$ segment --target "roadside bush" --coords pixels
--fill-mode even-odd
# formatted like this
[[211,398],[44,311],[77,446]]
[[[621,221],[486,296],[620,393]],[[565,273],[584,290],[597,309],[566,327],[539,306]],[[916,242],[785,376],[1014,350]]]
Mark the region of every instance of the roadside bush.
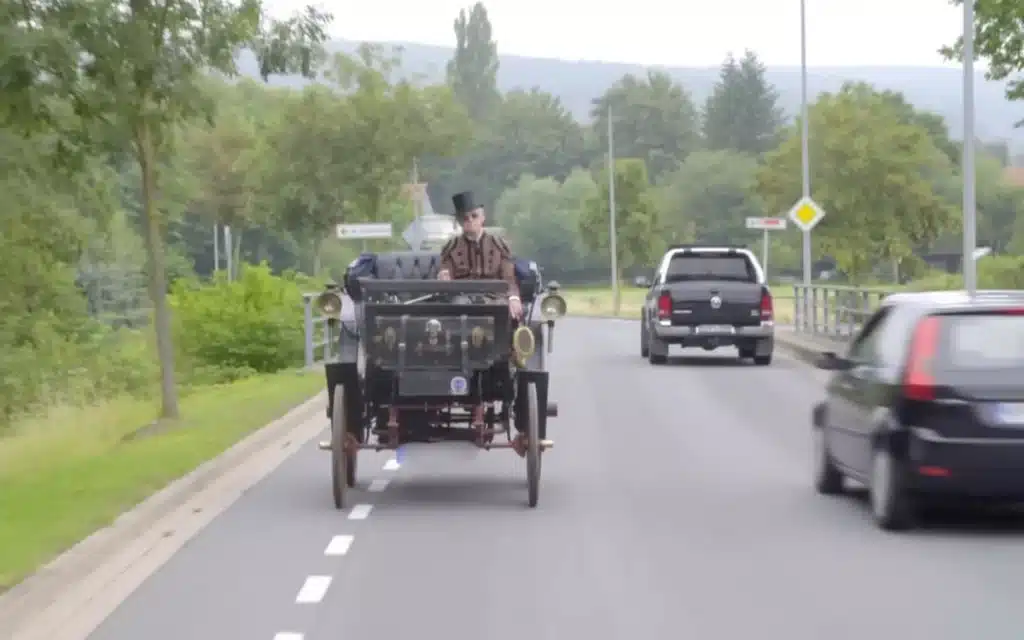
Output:
[[[1024,289],[1024,257],[1012,256],[990,256],[978,260],[977,282],[980,289]],[[961,274],[953,274],[942,272],[934,272],[922,278],[909,283],[907,288],[914,291],[937,290],[957,290],[963,288],[963,278]]]
[[182,357],[181,364],[191,383],[228,381],[256,373],[270,373],[301,364],[303,355],[303,315],[301,303],[302,289],[294,278],[274,276],[265,263],[257,266],[243,265],[237,281],[231,282],[220,276],[211,284],[203,284],[193,278],[180,280],[175,283],[170,301],[174,314],[176,342]]

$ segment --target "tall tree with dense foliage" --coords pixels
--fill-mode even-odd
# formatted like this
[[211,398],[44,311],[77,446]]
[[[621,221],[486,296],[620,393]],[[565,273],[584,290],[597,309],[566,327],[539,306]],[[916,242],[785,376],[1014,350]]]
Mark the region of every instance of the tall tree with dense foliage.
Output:
[[263,78],[280,72],[311,74],[329,16],[310,9],[286,22],[267,21],[260,0],[66,0],[57,4],[46,0],[26,0],[0,14],[0,32],[18,44],[0,49],[0,85],[5,86],[4,120],[32,132],[42,123],[67,123],[69,114],[55,112],[53,96],[68,96],[81,127],[72,128],[64,147],[99,134],[105,144],[132,154],[140,171],[149,287],[154,306],[154,323],[161,366],[162,418],[176,418],[179,412],[174,366],[174,352],[166,293],[168,288],[164,245],[165,217],[160,208],[160,158],[172,148],[177,127],[191,118],[212,113],[202,88],[206,71],[236,75],[235,57],[245,48],[256,50]]
[[[883,259],[897,262],[958,223],[952,208],[936,188],[939,176],[949,175],[951,168],[947,157],[936,147],[927,129],[906,121],[888,96],[858,84],[849,84],[836,94],[823,94],[810,109],[811,129],[819,133],[811,137],[811,181],[814,198],[828,213],[815,229],[813,239],[820,254],[833,256],[842,270],[854,280],[864,277]],[[766,211],[786,211],[800,196],[801,141],[798,127],[792,127],[779,148],[769,154],[758,176],[758,194],[763,198]]]
[[[988,61],[986,78],[999,81],[1007,80],[1007,97],[1011,100],[1024,99],[1024,79],[1011,77],[1024,70],[1024,3],[1007,0],[974,0],[974,47],[976,55]],[[962,60],[963,40],[960,36],[954,44],[940,48],[940,52],[948,59]],[[961,7],[963,0],[949,0],[951,4]],[[1024,124],[1024,119],[1017,124]]]
[[778,143],[778,133],[783,123],[783,114],[778,105],[778,93],[765,77],[766,69],[754,52],[747,50],[740,61],[729,55],[722,66],[719,79],[704,105],[702,121],[705,146],[712,150],[728,149],[741,152],[759,155],[773,148]]
[[603,152],[608,147],[608,111],[612,110],[615,151],[616,157],[644,159],[652,179],[677,168],[699,144],[698,115],[691,96],[687,89],[663,71],[651,70],[644,76],[627,74],[593,102],[590,116],[593,120],[593,137],[597,147]]
[[476,2],[467,14],[463,8],[454,23],[456,39],[454,56],[447,65],[448,83],[474,120],[480,120],[490,113],[500,98],[497,83],[499,60],[490,22],[487,11],[482,2]]

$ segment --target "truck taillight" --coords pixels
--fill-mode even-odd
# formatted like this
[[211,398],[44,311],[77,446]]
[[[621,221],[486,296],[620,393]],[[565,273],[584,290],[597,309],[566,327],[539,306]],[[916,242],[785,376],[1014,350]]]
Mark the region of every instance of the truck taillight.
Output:
[[662,292],[658,299],[658,318],[661,320],[670,319],[672,312],[672,302],[671,295],[667,292]]
[[903,392],[905,399],[927,401],[935,399],[935,383],[930,364],[935,355],[938,344],[939,320],[936,316],[929,316],[921,320],[914,332],[909,352],[903,383]]
[[773,318],[774,307],[773,309],[773,300],[771,295],[766,289],[762,293],[760,308],[761,321],[771,321]]

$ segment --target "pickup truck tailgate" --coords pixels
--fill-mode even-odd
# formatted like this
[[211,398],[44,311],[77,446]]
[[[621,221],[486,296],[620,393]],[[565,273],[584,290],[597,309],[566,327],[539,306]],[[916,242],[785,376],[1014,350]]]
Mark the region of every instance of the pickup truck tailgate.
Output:
[[761,310],[762,288],[760,284],[745,282],[715,281],[703,281],[690,283],[676,283],[666,287],[672,299],[672,324],[677,326],[688,325],[730,325],[734,326],[757,325],[761,322]]

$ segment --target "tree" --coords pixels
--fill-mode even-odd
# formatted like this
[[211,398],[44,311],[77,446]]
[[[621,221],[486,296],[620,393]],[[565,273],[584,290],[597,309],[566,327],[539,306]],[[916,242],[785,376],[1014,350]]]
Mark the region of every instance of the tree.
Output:
[[[623,271],[640,266],[648,266],[664,250],[664,243],[660,229],[661,225],[655,201],[652,195],[644,160],[635,158],[618,159],[615,164],[616,228],[616,244],[617,266],[620,278]],[[582,241],[592,253],[610,255],[610,221],[608,183],[608,174],[605,170],[597,179],[601,191],[589,200],[580,221],[580,233]],[[620,303],[617,299],[614,303],[616,314]]]
[[627,74],[593,102],[590,115],[593,120],[594,141],[602,152],[608,147],[608,111],[610,107],[613,114],[615,153],[616,157],[644,159],[653,180],[678,167],[697,146],[699,140],[696,108],[688,91],[663,71],[650,70],[644,77]]
[[516,254],[537,261],[542,267],[547,279],[570,280],[587,268],[586,248],[580,239],[579,227],[581,214],[588,201],[597,195],[598,188],[589,172],[578,168],[561,184],[553,178],[539,179],[531,175],[523,175],[516,186],[505,191],[499,199],[496,207]]
[[487,11],[482,2],[475,2],[468,16],[463,8],[454,23],[456,42],[454,55],[447,65],[447,76],[449,84],[472,118],[477,121],[482,120],[494,107],[501,96],[496,85],[499,60]]
[[766,80],[764,66],[752,51],[746,51],[739,64],[730,53],[722,67],[719,80],[704,105],[702,122],[705,146],[711,150],[729,149],[758,155],[774,148],[778,140],[778,133],[783,123],[782,111],[777,105],[778,93]]
[[[1024,4],[1005,0],[974,0],[974,47],[976,55],[988,60],[989,64],[985,75],[987,79],[1001,81],[1009,79],[1006,94],[1009,100],[1018,100],[1024,98],[1024,80],[1018,78],[1008,79],[1014,74],[1024,70]],[[961,35],[953,45],[941,47],[940,52],[947,59],[962,60],[963,48],[963,40]],[[961,7],[963,0],[949,0],[951,4]],[[1017,126],[1024,124],[1023,120],[1018,122]]]
[[667,175],[658,183],[659,207],[668,239],[673,242],[697,241],[716,243],[734,243],[750,234],[745,227],[745,218],[765,215],[755,193],[758,160],[754,156],[727,150],[714,151],[698,151],[691,154],[677,171]]
[[[890,99],[861,85],[846,85],[837,94],[823,94],[810,109],[811,129],[819,133],[811,137],[811,184],[814,198],[828,213],[812,236],[819,252],[833,256],[841,269],[854,281],[867,275],[881,259],[897,262],[958,223],[951,207],[936,190],[937,176],[950,174],[949,160],[936,148],[928,132],[916,124],[906,123]],[[786,211],[800,196],[801,141],[798,127],[793,127],[778,149],[768,155],[758,177],[758,194],[763,198],[766,211]]]
[[[168,287],[164,241],[165,217],[160,208],[159,159],[173,148],[174,133],[180,124],[199,115],[211,116],[210,104],[202,88],[206,70],[229,76],[236,75],[235,58],[243,48],[255,49],[264,79],[273,74],[299,72],[310,76],[329,16],[310,8],[285,23],[264,19],[260,0],[69,0],[57,3],[46,0],[27,0],[0,13],[0,30],[6,43],[0,50],[0,85],[5,87],[4,121],[28,131],[38,131],[41,123],[67,132],[60,153],[100,137],[112,148],[132,152],[140,173],[150,295],[154,305],[154,323],[161,369],[162,418],[176,418],[179,412],[174,373],[174,353],[166,294]],[[54,96],[69,96],[75,119],[54,110]]]

